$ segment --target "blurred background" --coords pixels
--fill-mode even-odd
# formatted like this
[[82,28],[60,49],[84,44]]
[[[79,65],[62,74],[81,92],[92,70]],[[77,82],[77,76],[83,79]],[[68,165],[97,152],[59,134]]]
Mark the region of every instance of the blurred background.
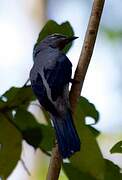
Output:
[[[81,50],[86,29],[92,6],[92,0],[64,0],[60,1],[54,0],[21,0],[15,1],[17,0],[8,1],[10,0],[1,0],[0,11],[0,85],[0,95],[1,95],[12,86],[22,86],[28,78],[30,70],[33,64],[32,55],[33,47],[40,31],[48,19],[52,19],[59,23],[66,21],[70,22],[74,29],[75,35],[79,37],[75,42],[73,46],[67,55],[73,64],[73,74],[76,67]],[[88,100],[94,104],[100,113],[100,120],[95,127],[102,132],[98,139],[98,141],[103,153],[104,157],[109,159],[122,168],[122,154],[110,154],[109,150],[115,143],[122,139],[122,80],[121,76],[122,66],[122,22],[122,5],[121,0],[114,1],[110,0],[105,2],[105,5],[97,40],[92,58],[85,81],[82,93]],[[49,159],[39,150],[35,152],[32,147],[23,142],[23,150],[22,157],[27,167],[31,174],[31,176],[29,176],[23,167],[22,162],[19,162],[17,167],[8,179],[9,180],[32,180],[45,179],[46,172]],[[30,107],[30,111],[35,113],[38,119],[41,115],[38,108]],[[60,179],[64,180],[67,179],[62,172]],[[88,123],[93,120],[87,119]]]

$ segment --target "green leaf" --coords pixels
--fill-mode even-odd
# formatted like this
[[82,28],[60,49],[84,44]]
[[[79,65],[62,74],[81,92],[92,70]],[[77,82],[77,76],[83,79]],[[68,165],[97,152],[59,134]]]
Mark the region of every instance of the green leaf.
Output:
[[[78,169],[82,172],[90,174],[93,178],[100,180],[103,180],[104,178],[104,161],[101,152],[97,143],[95,137],[89,129],[85,123],[85,116],[89,115],[88,114],[97,119],[98,115],[97,116],[92,112],[97,112],[95,109],[91,108],[91,113],[88,107],[90,107],[90,104],[93,107],[91,103],[89,104],[89,102],[85,99],[80,97],[77,107],[76,114],[76,118],[75,122],[76,128],[78,132],[81,142],[81,150],[73,155],[70,159],[70,161],[74,167]],[[87,111],[88,109],[88,113]]]
[[42,139],[42,134],[41,130],[40,125],[36,120],[34,116],[29,112],[23,109],[19,108],[16,113],[14,119],[14,121],[13,121],[20,130],[22,133],[24,139],[31,145],[35,148],[38,148],[40,143]]
[[88,174],[86,173],[81,172],[80,170],[74,167],[73,167],[71,163],[63,163],[63,169],[67,176],[69,180],[83,180],[81,179],[86,180],[96,180]]
[[87,125],[87,126],[94,136],[97,137],[100,135],[100,131],[99,131],[95,128],[89,125]]
[[1,96],[0,99],[0,109],[2,109],[6,106],[6,102],[2,100],[3,96]]
[[122,180],[122,174],[120,173],[121,169],[119,167],[109,160],[105,159],[105,175],[104,180]]
[[28,111],[24,109],[20,108],[16,111],[16,112],[15,116],[13,120],[13,121],[16,125],[21,131],[24,131],[28,129],[31,129],[40,127],[40,125],[36,120],[34,116]]
[[42,150],[49,151],[51,151],[55,141],[55,135],[54,130],[51,126],[47,125],[49,126],[44,125],[41,125],[42,139],[39,146]]
[[110,152],[113,153],[122,153],[122,141],[120,141],[117,143],[111,148]]
[[[0,105],[0,109],[7,108],[5,107],[10,108],[14,108],[21,105],[22,106],[26,108],[29,105],[30,101],[34,100],[35,98],[35,97],[30,86],[26,86],[28,87],[20,87],[22,88],[14,87],[10,88],[9,90],[4,93],[1,97]],[[6,102],[3,103],[2,100],[3,97],[6,98]]]
[[22,148],[22,138],[20,133],[8,120],[4,115],[0,114],[0,177],[4,178],[5,179],[10,175],[20,159]]
[[54,132],[53,128],[49,125],[45,125],[38,123],[33,115],[29,112],[23,109],[18,109],[14,118],[14,121],[13,121],[20,130],[22,133],[24,139],[31,145],[35,148],[41,147],[40,148],[46,151],[51,151],[53,144],[54,136]]
[[90,103],[85,97],[80,97],[79,101],[80,105],[80,108],[82,108],[82,115],[85,120],[85,117],[90,117],[94,119],[95,121],[95,123],[97,123],[99,119],[99,113],[96,109],[94,105],[95,104]]
[[[45,25],[39,34],[37,41],[37,44],[36,42],[35,46],[39,44],[41,41],[42,40],[47,36],[52,34],[57,33],[69,36],[73,36],[74,34],[73,30],[69,22],[67,21],[59,25],[59,24],[52,20],[49,20]],[[64,52],[66,53],[70,48],[71,47],[71,43],[69,43],[66,47],[65,49],[64,47]]]

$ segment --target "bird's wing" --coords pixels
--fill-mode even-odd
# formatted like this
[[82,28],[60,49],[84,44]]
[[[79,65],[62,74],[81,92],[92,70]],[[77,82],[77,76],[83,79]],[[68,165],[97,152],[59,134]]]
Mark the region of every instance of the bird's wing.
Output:
[[[50,100],[49,99],[47,95],[47,92],[45,87],[43,83],[41,75],[38,73],[37,72],[36,78],[32,79],[34,78],[30,78],[31,80],[31,84],[32,88],[40,103],[46,110],[53,114],[57,114],[57,112],[54,106]],[[35,74],[35,69],[32,69],[30,76],[30,77],[33,76],[34,72]]]
[[45,67],[44,70],[44,76],[48,84],[50,89],[51,89],[51,96],[54,101],[58,98],[56,97],[63,95],[64,86],[68,84],[70,82],[71,78],[72,69],[72,65],[68,58],[67,58],[65,54],[61,53],[60,52],[59,56],[56,57],[56,61],[55,66],[51,69]]

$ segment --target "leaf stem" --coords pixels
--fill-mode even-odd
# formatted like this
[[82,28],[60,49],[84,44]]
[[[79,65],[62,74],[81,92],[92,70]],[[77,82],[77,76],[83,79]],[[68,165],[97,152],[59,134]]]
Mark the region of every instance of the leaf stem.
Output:
[[25,171],[26,171],[29,176],[31,176],[31,174],[26,165],[23,159],[20,159],[21,162]]

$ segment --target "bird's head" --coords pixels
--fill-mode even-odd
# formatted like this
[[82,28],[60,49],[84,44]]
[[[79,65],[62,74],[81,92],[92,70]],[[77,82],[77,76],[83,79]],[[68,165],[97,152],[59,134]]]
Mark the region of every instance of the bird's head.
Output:
[[45,43],[53,48],[57,48],[61,50],[69,43],[78,38],[78,37],[73,36],[69,37],[61,34],[54,34],[47,36],[43,41],[43,43]]

